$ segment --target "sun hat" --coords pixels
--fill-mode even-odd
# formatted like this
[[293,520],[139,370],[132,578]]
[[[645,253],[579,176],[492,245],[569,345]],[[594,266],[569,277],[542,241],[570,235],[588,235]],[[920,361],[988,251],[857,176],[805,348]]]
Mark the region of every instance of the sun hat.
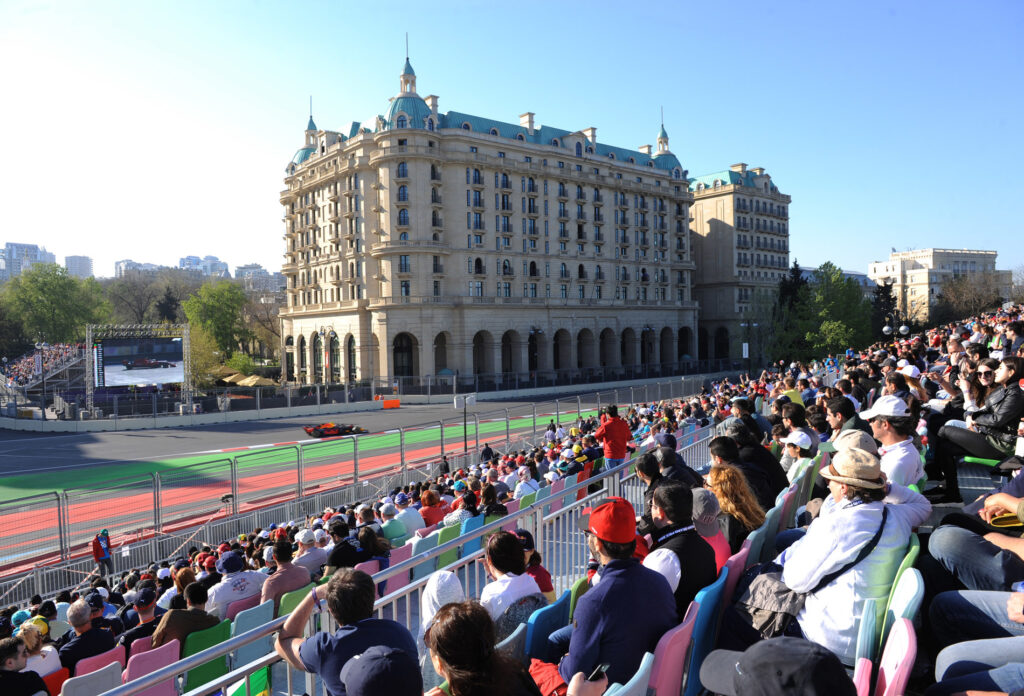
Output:
[[854,448],[866,451],[877,456],[877,446],[874,439],[863,431],[855,428],[840,432],[832,443],[836,451]]
[[820,475],[826,479],[862,488],[877,489],[881,488],[885,485],[881,475],[880,462],[878,458],[867,451],[855,448],[851,448],[837,451],[829,466],[821,471]]

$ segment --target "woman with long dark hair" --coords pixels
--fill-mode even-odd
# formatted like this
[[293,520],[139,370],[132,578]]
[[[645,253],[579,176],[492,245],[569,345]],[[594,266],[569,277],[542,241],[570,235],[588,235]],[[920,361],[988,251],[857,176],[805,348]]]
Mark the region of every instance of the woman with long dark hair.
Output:
[[1024,375],[1024,358],[1008,357],[1001,360],[994,376],[996,387],[989,393],[984,406],[980,409],[966,416],[967,429],[947,425],[941,428],[936,446],[936,460],[941,468],[945,481],[945,486],[930,490],[926,496],[934,503],[961,502],[957,476],[957,459],[964,456],[1001,460],[1013,452],[1018,425],[1024,413],[1024,395],[1018,383]]
[[493,621],[485,608],[475,601],[446,604],[437,613],[425,636],[435,670],[447,680],[447,692],[439,687],[428,692],[427,696],[524,696],[540,696],[540,692],[530,675],[516,661],[495,650],[495,630]]

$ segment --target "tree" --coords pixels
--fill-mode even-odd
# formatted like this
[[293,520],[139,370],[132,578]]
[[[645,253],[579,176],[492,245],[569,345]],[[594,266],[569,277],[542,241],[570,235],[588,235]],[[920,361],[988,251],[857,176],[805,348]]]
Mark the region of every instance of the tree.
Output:
[[161,322],[172,323],[176,323],[179,319],[181,311],[181,302],[174,294],[170,286],[165,286],[162,295],[154,304],[154,311],[156,319]]
[[853,345],[866,345],[871,340],[870,321],[870,305],[865,299],[860,285],[854,279],[845,277],[841,269],[830,262],[826,262],[813,272],[811,286],[811,302],[815,319],[814,326],[806,335],[806,340],[816,354],[840,352]]
[[210,335],[225,360],[235,351],[246,335],[246,330],[242,323],[241,311],[246,301],[244,290],[234,282],[221,280],[206,283],[182,304],[190,325],[200,326]]
[[255,367],[254,363],[251,357],[243,353],[235,353],[224,363],[229,367],[247,376],[253,374]]
[[872,336],[877,336],[882,334],[883,327],[887,324],[886,316],[894,313],[897,308],[896,298],[893,293],[893,287],[892,283],[883,283],[875,286],[872,293],[871,306],[871,328]]
[[103,322],[109,315],[109,306],[105,300],[100,286],[94,278],[78,279],[68,274],[65,268],[54,264],[35,264],[28,270],[9,281],[3,289],[2,302],[11,315],[20,318],[24,333],[29,339],[41,334],[50,343],[76,341],[84,338],[87,324]]
[[957,319],[974,316],[995,308],[1003,301],[995,276],[987,273],[972,273],[955,276],[942,284],[934,314],[940,317],[946,313]]
[[210,374],[222,362],[216,343],[211,336],[201,325],[193,324],[190,328],[190,368],[192,383],[195,387],[202,388],[212,386],[216,379]]
[[144,323],[152,305],[159,295],[160,290],[154,280],[139,273],[129,273],[112,281],[106,288],[107,297],[111,304],[114,318],[123,322],[139,324]]
[[24,329],[21,322],[17,316],[9,310],[5,303],[0,302],[0,356],[16,357],[29,351],[33,343],[25,336]]
[[250,338],[256,345],[249,345],[249,353],[273,357],[278,352],[280,344],[280,328],[279,311],[284,305],[283,298],[276,293],[249,293],[247,302],[243,310],[243,321]]
[[803,360],[812,357],[805,339],[806,334],[812,329],[814,317],[808,280],[804,276],[795,258],[788,274],[778,283],[777,301],[770,311],[765,311],[762,316],[768,317],[769,328],[767,332],[767,355],[770,360]]

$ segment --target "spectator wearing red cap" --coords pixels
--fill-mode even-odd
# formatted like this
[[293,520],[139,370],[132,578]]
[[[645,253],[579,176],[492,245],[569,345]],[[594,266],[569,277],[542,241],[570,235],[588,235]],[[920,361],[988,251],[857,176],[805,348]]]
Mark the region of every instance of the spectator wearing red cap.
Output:
[[662,635],[678,623],[675,598],[664,576],[643,566],[633,557],[636,533],[634,508],[626,499],[613,497],[601,500],[591,508],[585,508],[577,524],[588,536],[588,547],[601,564],[600,581],[580,598],[576,606],[568,652],[558,666],[536,660],[531,665],[531,673],[543,693],[565,693],[567,683],[578,671],[589,675],[600,664],[608,663],[607,675],[610,682],[626,683],[636,672],[645,652],[653,652]]

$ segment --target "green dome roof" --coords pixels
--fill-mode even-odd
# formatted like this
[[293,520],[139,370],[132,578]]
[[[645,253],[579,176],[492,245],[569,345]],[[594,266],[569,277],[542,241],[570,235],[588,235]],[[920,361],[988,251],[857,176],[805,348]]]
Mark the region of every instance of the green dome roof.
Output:
[[316,149],[312,147],[305,147],[298,150],[291,161],[292,164],[299,165],[303,163]]
[[387,128],[395,128],[398,115],[403,112],[408,119],[407,128],[425,128],[426,119],[431,113],[430,109],[421,97],[407,94],[396,97],[392,100],[386,115]]

